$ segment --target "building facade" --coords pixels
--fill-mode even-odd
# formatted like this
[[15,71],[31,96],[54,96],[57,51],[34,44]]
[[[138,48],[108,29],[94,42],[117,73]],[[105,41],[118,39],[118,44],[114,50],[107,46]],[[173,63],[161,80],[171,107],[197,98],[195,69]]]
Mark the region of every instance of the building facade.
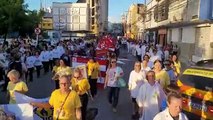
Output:
[[99,35],[105,34],[107,32],[108,26],[108,0],[86,0],[87,4],[89,4],[90,10],[90,29],[94,34],[98,36]]
[[[141,39],[143,38],[144,26],[143,22],[144,20],[145,6],[142,4],[132,4],[129,8],[129,10],[128,10],[125,22],[126,22],[125,31],[126,35],[128,38],[137,39]],[[123,20],[125,19],[124,17]]]
[[150,0],[147,2],[146,19],[146,25],[145,23],[146,31],[146,39],[149,40],[156,41],[154,42],[160,44],[163,46],[167,44],[168,42],[172,41],[180,47],[180,59],[186,63],[190,61],[194,61],[195,62],[202,59],[208,59],[213,58],[213,50],[212,45],[213,39],[213,29],[212,25],[213,15],[213,0]]
[[89,31],[89,7],[87,3],[78,3],[62,2],[64,3],[57,2],[53,2],[53,7],[52,5],[53,13],[53,26],[54,30],[65,31]]

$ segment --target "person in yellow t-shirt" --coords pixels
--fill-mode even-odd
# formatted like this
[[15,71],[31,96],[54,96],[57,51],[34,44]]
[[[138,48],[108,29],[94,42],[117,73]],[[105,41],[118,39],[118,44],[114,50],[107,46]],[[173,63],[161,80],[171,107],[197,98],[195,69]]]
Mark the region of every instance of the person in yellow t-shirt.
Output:
[[174,62],[174,66],[177,72],[178,76],[180,75],[181,68],[181,64],[179,60],[178,59],[177,55],[173,54],[175,55],[172,55],[172,61]]
[[7,74],[9,75],[7,75],[10,81],[8,84],[7,88],[8,92],[8,97],[10,97],[9,103],[11,104],[15,104],[16,102],[14,94],[14,92],[18,92],[24,94],[28,91],[28,88],[25,82],[24,82],[19,79],[20,75],[18,71],[14,70],[12,70]]
[[88,80],[86,78],[82,78],[82,75],[80,69],[76,68],[74,71],[73,76],[71,80],[72,86],[71,84],[72,89],[76,91],[79,95],[82,105],[81,110],[82,116],[82,120],[86,120],[86,114],[88,102],[88,93],[90,92],[89,89],[90,91],[90,86]]
[[52,108],[54,109],[53,116],[53,120],[81,120],[81,102],[79,96],[76,91],[70,89],[71,84],[69,76],[64,75],[59,77],[60,89],[54,90],[52,93],[48,103],[43,103],[31,102],[30,104],[37,107],[44,108],[48,108],[46,109]]
[[170,78],[168,74],[165,70],[162,70],[162,66],[161,61],[157,60],[154,62],[154,69],[153,70],[155,73],[156,80],[160,83],[161,87],[165,90],[166,89],[169,84],[170,86]]
[[91,88],[91,94],[93,98],[95,95],[97,95],[97,80],[100,73],[100,69],[99,71],[100,68],[99,63],[93,58],[91,58],[87,63],[88,75],[89,81]]
[[64,59],[60,59],[59,63],[60,65],[56,68],[55,73],[55,74],[52,79],[55,80],[55,86],[57,90],[59,87],[59,82],[58,78],[63,75],[67,75],[71,77],[72,73],[71,67],[70,67],[66,65],[66,60]]

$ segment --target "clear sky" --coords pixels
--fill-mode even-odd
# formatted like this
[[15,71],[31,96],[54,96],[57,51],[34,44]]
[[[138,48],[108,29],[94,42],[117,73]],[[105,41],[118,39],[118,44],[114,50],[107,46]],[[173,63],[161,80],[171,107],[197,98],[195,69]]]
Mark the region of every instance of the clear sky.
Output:
[[[109,0],[109,16],[108,18],[110,22],[120,22],[121,20],[121,15],[127,11],[128,11],[129,6],[134,3],[142,3],[145,1],[143,0]],[[40,0],[25,0],[25,1],[28,5],[30,10],[37,9],[39,9],[40,5]],[[52,5],[52,2],[75,2],[78,0],[42,0],[44,5],[45,1],[46,3],[46,7],[48,7]]]

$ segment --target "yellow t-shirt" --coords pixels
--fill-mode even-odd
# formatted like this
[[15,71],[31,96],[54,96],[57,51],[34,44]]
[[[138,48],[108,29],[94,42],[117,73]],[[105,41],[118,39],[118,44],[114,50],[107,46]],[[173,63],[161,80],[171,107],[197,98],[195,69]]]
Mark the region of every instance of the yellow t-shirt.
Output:
[[72,72],[71,67],[66,66],[68,67],[59,67],[61,66],[57,67],[56,72],[56,74],[59,74],[59,76],[64,75],[72,75]]
[[[75,91],[72,90],[69,95],[64,104],[59,116],[59,120],[76,120],[76,114],[75,110],[76,108],[80,108],[81,107],[81,103],[80,99],[78,95]],[[60,90],[58,89],[54,91],[53,91],[49,100],[49,104],[54,108],[53,119],[54,120],[56,120],[58,116],[61,106],[63,103],[67,95],[68,94],[61,94]]]
[[71,82],[72,86],[71,84],[73,90],[75,90],[79,95],[83,95],[84,94],[90,89],[90,85],[87,79],[77,80],[76,78],[72,78]]
[[180,61],[176,61],[178,62],[174,62],[174,65],[178,74],[180,74],[181,66],[181,65]]
[[88,76],[91,76],[92,79],[97,79],[98,77],[99,71],[99,67],[100,67],[98,62],[94,62],[94,63],[89,62],[87,63],[88,71]]
[[156,73],[156,80],[160,83],[161,87],[165,89],[166,87],[167,89],[167,87],[170,83],[170,79],[168,73],[164,70],[162,70],[158,73]]
[[55,72],[56,74],[57,68],[60,66],[54,66],[52,70],[52,72]]
[[16,102],[14,94],[15,91],[20,92],[27,92],[28,90],[28,88],[25,82],[21,81],[16,83],[15,84],[11,82],[8,83],[7,90],[8,90],[10,95],[10,99],[9,103],[12,104],[16,104]]

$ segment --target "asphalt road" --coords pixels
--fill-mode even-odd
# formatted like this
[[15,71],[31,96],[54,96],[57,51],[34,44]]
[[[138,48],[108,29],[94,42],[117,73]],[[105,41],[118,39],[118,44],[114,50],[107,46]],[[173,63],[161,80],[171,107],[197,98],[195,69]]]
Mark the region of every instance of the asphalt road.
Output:
[[[104,89],[98,91],[98,94],[94,101],[89,101],[88,109],[89,108],[94,108],[92,107],[98,108],[98,114],[96,118],[96,120],[131,120],[132,109],[132,105],[130,96],[129,92],[127,88],[123,88],[120,90],[119,103],[117,107],[117,111],[115,114],[112,110],[112,109],[111,105],[107,102],[107,89],[102,90]],[[35,73],[33,82],[28,83],[29,93],[28,91],[27,95],[34,98],[45,98],[50,96],[52,91],[53,91],[55,86],[54,81],[51,80],[52,74],[50,71],[48,74],[41,74],[41,77],[37,79]],[[125,80],[128,81],[130,71],[133,69],[133,65],[134,63],[135,57],[130,54],[128,54],[126,50],[121,49],[120,52],[121,53],[119,57],[120,58],[124,59],[125,60],[120,60],[125,63],[120,65],[123,69],[125,74],[124,77]],[[5,98],[6,92],[0,92],[0,104],[5,104],[7,103]]]

